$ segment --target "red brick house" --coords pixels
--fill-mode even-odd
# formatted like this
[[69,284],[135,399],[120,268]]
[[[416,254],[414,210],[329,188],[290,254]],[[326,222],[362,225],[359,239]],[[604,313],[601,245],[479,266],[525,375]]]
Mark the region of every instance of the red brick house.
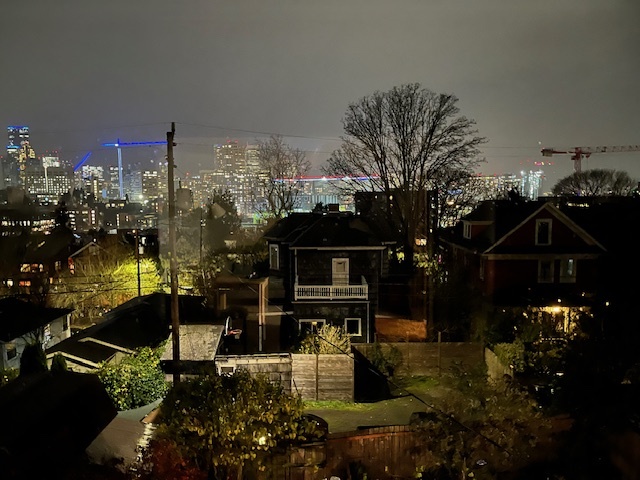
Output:
[[464,218],[451,230],[443,234],[441,241],[448,263],[467,270],[469,281],[487,304],[494,308],[520,307],[537,308],[541,314],[552,315],[563,329],[570,328],[571,310],[589,308],[599,288],[600,280],[599,275],[607,250],[595,237],[572,218],[570,209],[562,209],[550,201],[523,202],[503,201],[486,201]]

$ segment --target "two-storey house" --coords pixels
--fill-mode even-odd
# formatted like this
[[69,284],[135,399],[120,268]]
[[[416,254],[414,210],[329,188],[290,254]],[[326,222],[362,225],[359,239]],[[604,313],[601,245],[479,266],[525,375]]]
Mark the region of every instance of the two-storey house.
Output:
[[554,321],[558,327],[567,330],[571,328],[571,322],[578,310],[590,307],[600,284],[599,273],[608,249],[571,217],[571,211],[561,209],[550,201],[518,202],[506,201],[485,201],[475,210],[466,216],[452,229],[442,234],[441,243],[446,253],[449,265],[467,270],[469,281],[490,308],[503,310],[509,308],[535,308],[541,317]]
[[269,251],[270,275],[282,278],[285,309],[290,311],[294,336],[314,330],[324,324],[342,326],[354,342],[373,342],[375,332],[375,316],[378,304],[379,281],[388,272],[387,245],[375,235],[375,229],[368,225],[366,219],[349,212],[330,211],[325,213],[294,213],[276,223],[263,237],[268,241]]

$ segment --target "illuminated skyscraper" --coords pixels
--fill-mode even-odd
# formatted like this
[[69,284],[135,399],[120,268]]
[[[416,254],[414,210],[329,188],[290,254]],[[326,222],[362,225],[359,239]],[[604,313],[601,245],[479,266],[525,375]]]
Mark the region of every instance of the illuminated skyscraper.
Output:
[[[3,159],[3,187],[24,185],[25,181],[26,160],[33,149],[25,147],[23,152],[23,145],[29,146],[29,126],[8,126],[7,131],[8,135],[7,152],[6,158]],[[21,156],[23,160],[22,166],[20,163]],[[35,158],[35,151],[32,156]]]
[[7,157],[12,157],[11,174],[11,184],[15,186],[15,179],[13,175],[17,167],[17,185],[26,186],[26,173],[27,167],[37,167],[38,163],[34,149],[31,146],[29,140],[29,126],[8,126],[8,134]]

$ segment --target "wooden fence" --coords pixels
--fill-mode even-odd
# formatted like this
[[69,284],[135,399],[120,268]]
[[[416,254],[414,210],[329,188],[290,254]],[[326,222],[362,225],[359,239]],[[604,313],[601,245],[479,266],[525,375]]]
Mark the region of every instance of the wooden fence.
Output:
[[292,354],[292,390],[300,393],[304,400],[333,400],[354,401],[354,372],[353,357],[343,354],[323,354],[319,355],[307,354]]
[[342,354],[323,354],[319,355],[282,353],[274,354],[216,356],[215,362],[217,371],[221,373],[230,373],[239,368],[245,369],[252,373],[260,373],[267,374],[271,380],[280,381],[288,393],[299,393],[304,400],[331,400],[354,401],[354,372],[353,357]]
[[[379,346],[385,355],[390,355],[392,348],[400,352],[400,362],[395,374],[399,375],[430,376],[448,372],[459,366],[465,369],[477,367],[484,367],[484,347],[479,343],[445,342],[432,342],[410,343],[404,342],[400,343],[381,343]],[[375,344],[354,344],[353,346],[368,359],[372,358],[373,351],[376,346]]]

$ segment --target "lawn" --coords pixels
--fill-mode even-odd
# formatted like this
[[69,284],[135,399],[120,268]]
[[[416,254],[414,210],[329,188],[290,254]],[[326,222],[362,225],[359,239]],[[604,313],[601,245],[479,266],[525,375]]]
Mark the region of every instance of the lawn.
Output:
[[371,426],[403,425],[408,423],[412,413],[418,411],[432,411],[432,405],[446,390],[436,378],[430,377],[407,377],[396,379],[392,385],[393,398],[372,403],[361,403],[330,401],[311,401],[305,402],[305,412],[317,415],[325,419],[329,426],[329,432],[333,433],[358,430],[358,427]]

